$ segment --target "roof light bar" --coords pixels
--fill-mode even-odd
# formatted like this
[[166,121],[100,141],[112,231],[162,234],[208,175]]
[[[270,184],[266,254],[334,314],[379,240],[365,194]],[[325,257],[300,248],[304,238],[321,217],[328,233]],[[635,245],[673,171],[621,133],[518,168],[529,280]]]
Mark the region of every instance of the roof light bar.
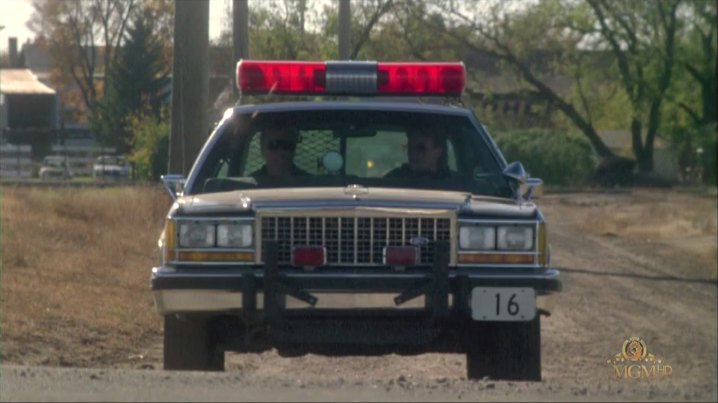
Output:
[[460,96],[465,86],[465,68],[462,62],[424,62],[388,63],[345,61],[336,61],[320,62],[240,60],[237,65],[237,84],[240,91],[244,94],[344,95],[363,95]]
[[322,62],[271,61],[260,61],[240,60],[237,65],[237,86],[244,93],[267,93],[290,94],[294,93],[311,94],[321,94],[325,92],[326,65]]

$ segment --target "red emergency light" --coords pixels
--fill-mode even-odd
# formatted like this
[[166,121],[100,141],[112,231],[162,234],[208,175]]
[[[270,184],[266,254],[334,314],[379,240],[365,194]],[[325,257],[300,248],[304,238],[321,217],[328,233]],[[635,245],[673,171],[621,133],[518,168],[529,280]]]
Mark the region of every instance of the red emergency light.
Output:
[[461,96],[465,83],[465,68],[462,62],[413,62],[399,63],[393,62],[329,61],[325,62],[307,61],[276,61],[240,60],[237,65],[237,85],[242,94],[352,95]]
[[391,266],[409,266],[416,265],[419,261],[419,249],[414,246],[385,246],[383,256],[384,264]]
[[321,266],[326,264],[326,249],[321,246],[311,246],[295,246],[292,252],[292,266],[311,267]]

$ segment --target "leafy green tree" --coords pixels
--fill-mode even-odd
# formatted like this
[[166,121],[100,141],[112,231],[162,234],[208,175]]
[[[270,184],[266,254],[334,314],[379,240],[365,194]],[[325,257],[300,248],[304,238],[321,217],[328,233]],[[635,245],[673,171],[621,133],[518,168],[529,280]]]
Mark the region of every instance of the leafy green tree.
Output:
[[682,98],[678,104],[689,116],[695,126],[700,127],[716,122],[716,105],[717,89],[716,64],[718,49],[717,31],[718,27],[717,2],[701,0],[687,0],[688,8],[685,13],[686,22],[684,34],[678,38],[679,44],[677,59],[678,67],[684,69],[688,79],[696,86],[700,97],[694,97],[695,93],[686,94],[691,96]]
[[529,173],[534,173],[550,185],[570,185],[583,184],[591,178],[594,167],[593,154],[590,145],[585,138],[577,134],[573,135],[561,132],[533,130],[520,130],[516,131],[500,132],[495,133],[495,139],[508,161],[521,161]]
[[678,12],[679,1],[642,2],[620,2],[604,0],[587,0],[592,10],[598,26],[601,40],[599,44],[608,45],[617,64],[623,89],[630,101],[632,108],[630,127],[634,152],[640,172],[647,173],[653,171],[653,155],[654,143],[661,120],[661,108],[672,79],[675,66],[675,44],[678,27]]
[[717,2],[700,0],[686,0],[686,6],[682,13],[682,18],[685,22],[683,30],[677,39],[676,71],[674,83],[669,91],[669,103],[663,124],[671,133],[671,140],[678,155],[679,164],[686,181],[702,181],[708,184],[716,184],[716,165],[716,132],[717,90],[716,63],[718,48],[717,33],[718,29]]
[[[608,99],[597,99],[596,83],[620,90],[628,108],[628,124],[632,134],[634,155],[641,173],[650,173],[653,168],[653,149],[665,101],[675,67],[675,39],[680,26],[678,9],[681,3],[677,0],[655,2],[651,1],[571,0],[546,0],[535,3],[509,2],[444,2],[428,0],[423,1],[408,1],[409,11],[422,8],[415,5],[425,3],[426,17],[413,12],[433,33],[449,36],[470,51],[488,54],[502,61],[505,67],[515,72],[517,81],[526,91],[547,100],[587,137],[597,154],[605,160],[615,159],[615,155],[597,135],[596,110],[607,103]],[[559,76],[568,77],[572,83],[570,92],[559,92],[549,84],[551,80]],[[602,55],[607,63],[597,63],[593,55]]]
[[140,112],[136,114],[132,115],[128,118],[128,129],[132,136],[133,151],[129,158],[134,164],[137,178],[141,180],[156,181],[160,179],[160,176],[167,172],[169,150],[170,120],[166,108],[163,108],[158,116],[153,113]]
[[253,59],[313,60],[321,58],[322,39],[315,30],[307,29],[309,25],[313,25],[317,14],[307,0],[276,0],[252,4],[249,11],[249,53]]
[[[549,82],[556,77],[573,77],[574,82],[585,74],[586,62],[582,63],[576,47],[584,35],[568,29],[564,23],[567,19],[576,21],[567,14],[567,7],[559,1],[545,1],[529,4],[517,2],[475,2],[463,3],[426,0],[422,1],[406,1],[406,13],[422,24],[423,28],[435,36],[448,36],[458,46],[463,49],[463,55],[486,55],[499,61],[499,70],[513,74],[514,80],[511,84],[515,90],[528,96],[542,99],[564,114],[570,122],[584,134],[600,157],[607,159],[616,157],[600,138],[590,115],[586,113],[587,102],[573,102],[572,96],[556,90]],[[495,84],[478,75],[469,78],[476,84],[476,92],[491,93],[491,87]],[[585,24],[585,17],[580,23]],[[468,74],[476,74],[475,70]]]
[[156,37],[154,26],[146,13],[136,13],[129,27],[124,46],[118,50],[118,60],[109,71],[108,84],[105,97],[101,100],[92,121],[94,128],[103,143],[117,148],[120,153],[128,153],[132,147],[132,137],[129,128],[128,118],[141,112],[159,117],[162,105],[167,102],[169,87],[169,67],[163,60],[164,44]]

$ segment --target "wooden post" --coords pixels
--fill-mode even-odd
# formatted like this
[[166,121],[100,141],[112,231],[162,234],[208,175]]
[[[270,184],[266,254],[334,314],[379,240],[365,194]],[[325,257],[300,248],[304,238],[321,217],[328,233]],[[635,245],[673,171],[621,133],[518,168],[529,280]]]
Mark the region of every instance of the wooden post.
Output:
[[239,98],[239,92],[236,83],[236,63],[241,59],[249,57],[248,42],[248,0],[233,0],[233,65],[234,67],[231,73],[232,81],[233,98],[236,102]]
[[175,20],[172,83],[172,108],[169,156],[169,173],[187,175],[210,131],[208,120],[209,91],[209,0],[176,0],[175,5]]
[[339,0],[339,30],[338,34],[339,54],[339,60],[348,60],[350,55],[350,45],[351,41],[350,34],[350,0]]

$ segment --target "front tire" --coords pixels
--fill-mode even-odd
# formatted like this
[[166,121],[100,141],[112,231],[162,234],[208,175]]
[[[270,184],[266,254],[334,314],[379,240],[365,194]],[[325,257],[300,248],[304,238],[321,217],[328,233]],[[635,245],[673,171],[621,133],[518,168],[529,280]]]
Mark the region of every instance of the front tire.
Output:
[[208,318],[199,316],[190,316],[164,315],[164,370],[171,370],[224,371],[224,352],[218,349],[209,325]]
[[528,322],[471,322],[468,326],[468,337],[466,342],[467,374],[467,379],[481,379],[485,377],[493,379],[532,381],[541,381],[540,315],[537,311],[535,319]]

